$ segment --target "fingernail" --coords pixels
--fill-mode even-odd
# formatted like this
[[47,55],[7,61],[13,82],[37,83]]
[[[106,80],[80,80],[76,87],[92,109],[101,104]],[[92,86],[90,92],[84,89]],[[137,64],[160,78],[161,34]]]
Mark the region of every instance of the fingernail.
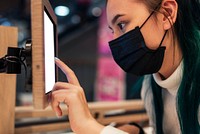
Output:
[[60,116],[57,112],[56,114],[57,118],[61,118],[63,116]]
[[56,57],[53,59],[57,60],[61,60],[59,58]]

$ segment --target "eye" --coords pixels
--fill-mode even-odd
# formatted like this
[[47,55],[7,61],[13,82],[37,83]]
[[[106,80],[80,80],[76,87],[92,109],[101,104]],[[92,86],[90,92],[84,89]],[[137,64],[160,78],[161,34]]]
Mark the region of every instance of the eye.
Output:
[[119,28],[119,29],[123,31],[126,24],[125,22],[121,22],[117,24]]

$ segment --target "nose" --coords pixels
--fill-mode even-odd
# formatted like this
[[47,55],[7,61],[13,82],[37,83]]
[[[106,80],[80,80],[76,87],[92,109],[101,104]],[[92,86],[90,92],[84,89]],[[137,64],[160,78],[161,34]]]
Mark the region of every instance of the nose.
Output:
[[120,35],[115,33],[113,35],[113,40],[118,38]]

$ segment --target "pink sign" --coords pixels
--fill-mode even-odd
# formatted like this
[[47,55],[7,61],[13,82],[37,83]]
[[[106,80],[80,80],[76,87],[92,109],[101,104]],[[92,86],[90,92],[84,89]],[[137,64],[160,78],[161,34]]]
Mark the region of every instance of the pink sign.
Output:
[[96,99],[99,101],[112,101],[123,100],[124,98],[125,89],[124,82],[125,76],[123,71],[117,66],[112,57],[100,57],[98,63],[98,68],[96,84]]
[[125,95],[125,74],[123,70],[116,64],[112,57],[110,49],[108,43],[108,41],[112,40],[112,34],[108,27],[105,11],[104,12],[100,20],[99,35],[99,45],[98,47],[99,51],[99,56],[97,70],[97,75],[95,87],[96,93],[95,91],[96,100],[99,101],[114,101],[123,100]]

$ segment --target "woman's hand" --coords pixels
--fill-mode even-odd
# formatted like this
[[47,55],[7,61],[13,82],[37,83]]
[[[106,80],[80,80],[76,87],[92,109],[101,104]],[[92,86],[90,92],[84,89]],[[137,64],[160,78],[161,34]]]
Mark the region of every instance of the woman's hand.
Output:
[[127,125],[123,125],[118,127],[117,128],[130,134],[139,134],[140,130],[139,132],[139,128],[133,125],[125,124]]
[[57,66],[64,72],[69,82],[70,83],[58,82],[54,85],[51,99],[51,103],[52,109],[56,112],[57,116],[62,116],[62,111],[59,105],[62,101],[63,102],[68,106],[68,113],[71,129],[77,134],[83,133],[92,134],[96,133],[96,134],[100,133],[103,128],[103,126],[98,123],[97,122],[92,116],[89,110],[88,106],[83,89],[82,89],[76,76],[72,70],[60,60],[56,59],[55,61]]

